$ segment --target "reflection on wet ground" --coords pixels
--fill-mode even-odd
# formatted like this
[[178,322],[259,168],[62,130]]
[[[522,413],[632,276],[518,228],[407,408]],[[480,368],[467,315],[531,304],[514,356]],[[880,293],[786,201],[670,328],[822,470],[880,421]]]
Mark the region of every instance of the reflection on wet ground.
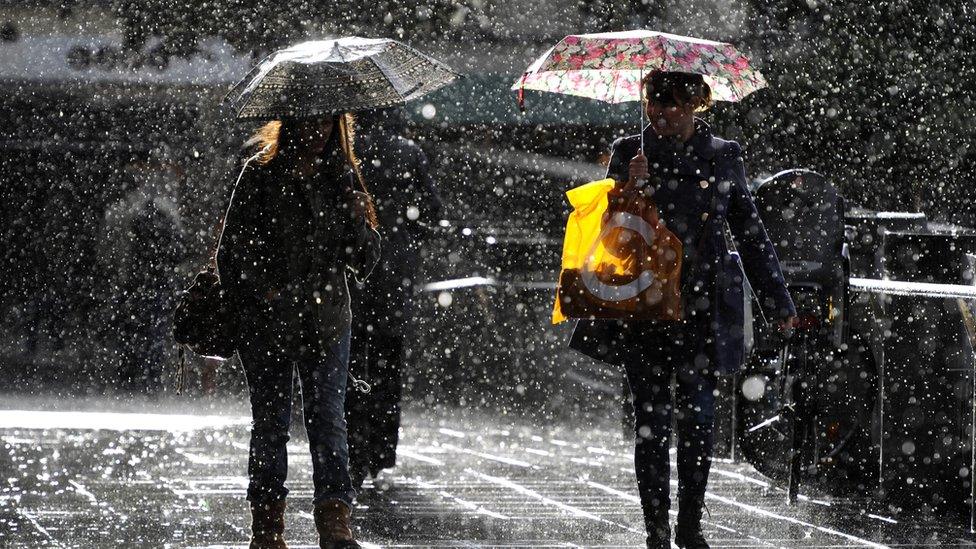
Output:
[[[0,500],[0,547],[238,547],[246,545],[249,524],[244,498],[248,434],[246,416],[115,412],[33,412],[0,410],[0,478],[4,479]],[[633,547],[642,545],[640,514],[633,477],[630,446],[612,417],[596,425],[563,424],[546,426],[483,412],[444,410],[437,412],[411,410],[405,416],[397,468],[366,484],[354,518],[367,547]],[[706,535],[715,547],[970,547],[976,540],[962,525],[905,522],[867,511],[861,501],[808,497],[792,508],[785,505],[783,490],[772,487],[748,465],[719,460],[714,466],[707,500]],[[310,463],[304,440],[295,435],[289,445],[291,495],[286,531],[292,547],[315,547],[314,529],[308,501],[311,495]]]

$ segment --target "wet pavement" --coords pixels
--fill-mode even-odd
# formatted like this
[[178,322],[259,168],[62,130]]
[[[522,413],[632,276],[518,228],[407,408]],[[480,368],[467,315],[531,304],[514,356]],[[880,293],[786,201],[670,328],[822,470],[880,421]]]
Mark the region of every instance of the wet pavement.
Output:
[[[113,412],[63,411],[92,408],[92,403],[59,403],[59,411],[32,411],[38,408],[8,398],[0,416],[0,547],[238,547],[246,545],[249,524],[244,498],[249,419],[242,403],[228,401],[221,414],[164,413],[158,403],[149,414],[136,404]],[[397,466],[364,486],[354,518],[365,547],[640,547],[643,539],[629,443],[622,435],[617,418],[553,425],[497,413],[451,410],[430,411],[407,408]],[[961,524],[905,521],[867,510],[866,502],[811,496],[787,507],[783,490],[773,487],[748,464],[718,460],[712,468],[704,532],[714,547],[976,547],[976,538]],[[294,430],[289,449],[291,494],[286,534],[293,548],[316,546],[309,502],[311,494],[310,465],[306,443]]]

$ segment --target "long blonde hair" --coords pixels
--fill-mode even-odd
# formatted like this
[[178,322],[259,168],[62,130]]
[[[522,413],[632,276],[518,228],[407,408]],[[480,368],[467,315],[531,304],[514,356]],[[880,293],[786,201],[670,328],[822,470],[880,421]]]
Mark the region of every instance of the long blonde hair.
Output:
[[[360,163],[354,151],[355,129],[355,119],[352,113],[347,112],[334,116],[335,125],[338,129],[338,133],[334,132],[329,137],[329,143],[337,141],[347,165],[352,169],[362,191],[366,197],[366,219],[370,226],[375,229],[379,224],[372,196],[367,187],[360,168]],[[290,144],[291,126],[288,120],[273,120],[258,128],[246,142],[245,146],[252,146],[258,149],[255,160],[259,166],[268,166],[279,154],[283,150],[287,149]],[[326,152],[331,152],[327,145]]]

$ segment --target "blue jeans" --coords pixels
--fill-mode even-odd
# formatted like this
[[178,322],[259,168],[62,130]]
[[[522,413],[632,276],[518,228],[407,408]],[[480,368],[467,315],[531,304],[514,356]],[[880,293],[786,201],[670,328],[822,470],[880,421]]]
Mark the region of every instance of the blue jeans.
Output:
[[338,343],[324,349],[310,346],[295,361],[271,342],[272,338],[257,336],[245,338],[239,351],[248,385],[252,414],[252,426],[248,467],[249,483],[246,499],[255,502],[284,499],[289,491],[284,485],[287,473],[287,443],[289,439],[293,378],[296,368],[300,379],[304,420],[309,442],[313,468],[314,504],[337,498],[351,506],[356,494],[349,476],[347,434],[344,410],[348,372],[350,336],[348,330]]
[[[635,467],[639,493],[646,522],[652,524],[655,516],[670,509],[670,467],[669,452],[672,429],[672,415],[676,416],[677,436],[678,502],[704,498],[710,466],[713,442],[716,377],[710,366],[710,359],[707,347],[698,335],[704,332],[684,326],[674,326],[667,329],[647,333],[638,338],[640,350],[625,366],[635,414]],[[672,400],[671,380],[673,375],[677,392]]]

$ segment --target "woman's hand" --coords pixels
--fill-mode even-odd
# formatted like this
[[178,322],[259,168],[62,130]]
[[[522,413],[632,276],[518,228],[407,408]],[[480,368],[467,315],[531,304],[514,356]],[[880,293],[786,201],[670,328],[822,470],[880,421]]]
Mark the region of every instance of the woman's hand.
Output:
[[781,337],[785,340],[789,340],[792,336],[795,328],[798,324],[798,316],[793,316],[780,320],[777,324],[777,329]]
[[624,188],[624,192],[632,192],[636,187],[638,181],[645,181],[649,178],[648,163],[647,158],[644,156],[643,151],[639,151],[638,154],[631,159],[629,165],[629,178]]
[[629,175],[627,181],[617,181],[612,193],[612,198],[618,200],[622,203],[627,203],[637,194],[637,181],[644,181],[649,177],[647,159],[640,150],[637,155],[630,160],[629,167]]

